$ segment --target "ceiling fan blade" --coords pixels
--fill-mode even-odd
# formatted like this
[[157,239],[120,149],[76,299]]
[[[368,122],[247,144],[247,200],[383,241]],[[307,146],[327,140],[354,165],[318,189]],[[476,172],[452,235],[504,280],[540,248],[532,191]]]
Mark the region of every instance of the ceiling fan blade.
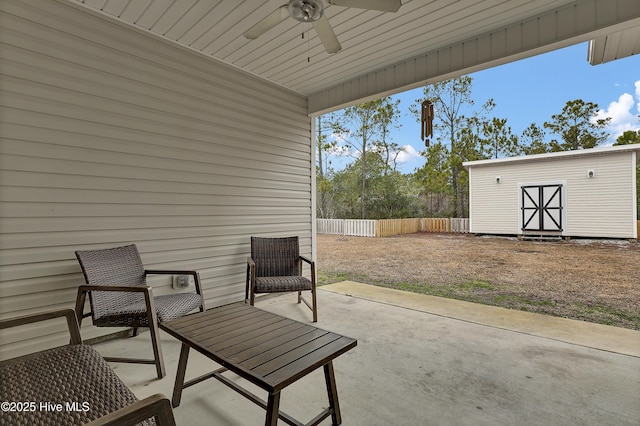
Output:
[[332,27],[328,20],[327,16],[324,13],[321,18],[313,23],[314,28],[326,51],[331,54],[340,51],[342,48]]
[[286,19],[289,16],[288,7],[287,5],[283,5],[277,9],[272,12],[248,30],[243,34],[245,38],[252,40],[257,38]]
[[356,8],[381,11],[386,12],[397,12],[402,5],[401,0],[328,0],[328,4],[339,6]]

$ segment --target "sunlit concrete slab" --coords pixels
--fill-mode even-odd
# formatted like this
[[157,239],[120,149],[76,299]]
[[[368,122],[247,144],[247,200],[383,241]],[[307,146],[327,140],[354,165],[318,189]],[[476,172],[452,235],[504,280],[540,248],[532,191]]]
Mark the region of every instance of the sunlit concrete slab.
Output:
[[603,350],[640,357],[640,332],[628,329],[545,315],[467,302],[463,301],[413,293],[348,281],[322,286],[323,290],[416,310],[428,313],[510,330]]
[[[583,344],[544,333],[550,317],[532,314],[528,319],[511,317],[512,312],[499,308],[490,309],[497,314],[481,315],[487,306],[461,303],[449,304],[447,299],[431,298],[425,309],[426,297],[354,283],[341,283],[318,288],[319,320],[316,326],[355,338],[359,346],[334,360],[334,366],[344,425],[545,425],[549,424],[612,425],[640,425],[640,356],[628,353],[638,349],[633,343],[619,350],[602,342]],[[179,425],[264,425],[264,411],[218,381],[207,380],[185,390],[175,416]],[[159,392],[171,397],[180,348],[180,343],[161,331],[168,376],[157,381],[153,365],[111,364],[139,398]],[[321,368],[282,391],[280,409],[304,422],[308,421],[328,404],[323,374]],[[304,322],[311,322],[311,311],[303,304],[297,304],[295,294],[259,298],[256,307]],[[151,347],[147,333],[96,345],[102,354],[150,355]],[[186,378],[196,377],[219,366],[191,350]],[[622,330],[621,338],[640,343],[640,332]],[[587,331],[592,324],[575,324],[575,334],[607,335]],[[266,394],[245,382],[246,386],[266,399]],[[571,327],[563,325],[565,334],[571,335]],[[492,315],[499,319],[497,324],[486,318]]]

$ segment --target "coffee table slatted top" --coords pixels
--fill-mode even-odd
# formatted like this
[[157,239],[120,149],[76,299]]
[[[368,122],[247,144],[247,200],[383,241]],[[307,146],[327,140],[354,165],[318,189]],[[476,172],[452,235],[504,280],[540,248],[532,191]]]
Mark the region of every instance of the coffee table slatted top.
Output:
[[160,325],[162,329],[216,362],[271,393],[277,392],[312,371],[351,349],[357,345],[357,340],[268,312],[243,303],[235,303],[186,316]]

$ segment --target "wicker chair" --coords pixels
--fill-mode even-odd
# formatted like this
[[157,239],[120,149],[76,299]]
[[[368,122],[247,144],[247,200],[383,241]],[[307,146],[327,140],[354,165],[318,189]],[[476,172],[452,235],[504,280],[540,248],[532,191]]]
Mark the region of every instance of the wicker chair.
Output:
[[[299,254],[299,239],[296,237],[273,238],[251,237],[251,255],[247,261],[247,268],[245,300],[254,306],[255,294],[260,293],[285,292],[298,291],[298,304],[302,301],[313,311],[313,322],[317,322],[316,282],[315,263],[307,258]],[[311,273],[311,281],[302,275],[303,261],[310,265]],[[311,304],[302,297],[302,291],[311,291],[312,300]]]
[[[79,425],[83,424],[98,425],[141,425],[176,426],[170,401],[163,394],[156,394],[140,401],[125,385],[94,348],[82,343],[75,313],[71,308],[0,320],[0,330],[66,317],[71,340],[70,344],[33,353],[3,361],[0,365],[0,400],[16,402],[23,409],[5,410],[0,414],[0,425]],[[59,408],[53,409],[57,404]]]
[[[134,337],[139,327],[149,327],[154,355],[154,360],[123,358],[104,358],[108,361],[156,364],[158,379],[166,375],[158,332],[158,323],[178,318],[196,309],[205,310],[199,275],[196,271],[170,270],[145,270],[136,245],[126,246],[100,250],[76,251],[75,253],[84,274],[86,284],[79,287],[76,302],[76,311],[80,324],[84,317],[92,316],[93,324],[99,327],[132,327]],[[170,294],[154,297],[151,288],[146,282],[146,276],[152,274],[190,275],[194,277],[196,292]],[[91,312],[84,314],[85,300],[89,292]]]

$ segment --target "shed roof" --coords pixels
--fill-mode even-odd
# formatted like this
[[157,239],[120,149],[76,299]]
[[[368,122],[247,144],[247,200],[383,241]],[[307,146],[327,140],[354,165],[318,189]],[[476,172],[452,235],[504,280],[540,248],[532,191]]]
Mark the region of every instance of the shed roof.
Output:
[[625,152],[633,152],[640,151],[640,142],[639,144],[621,145],[569,151],[557,152],[505,158],[472,161],[464,162],[463,166],[468,169],[472,167],[478,167],[497,166],[507,164],[522,162],[532,162],[539,161],[556,160],[581,156],[603,155],[607,154]]

